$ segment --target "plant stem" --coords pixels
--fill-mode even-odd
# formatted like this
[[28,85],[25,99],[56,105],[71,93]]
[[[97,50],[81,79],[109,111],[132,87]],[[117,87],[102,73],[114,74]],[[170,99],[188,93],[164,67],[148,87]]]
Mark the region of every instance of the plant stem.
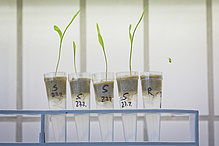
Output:
[[130,54],[129,65],[130,75],[132,75],[131,71],[132,71],[131,61],[132,53],[132,40],[131,42]]
[[103,49],[105,59],[106,65],[106,82],[107,80],[107,72],[108,72],[107,68],[108,64],[107,63],[107,59],[105,51],[105,49]]
[[171,62],[171,58],[170,57],[162,56],[160,57],[158,57],[154,59],[150,62],[148,64],[146,69],[148,70],[151,63],[152,63],[161,58],[167,58],[170,64]]
[[132,57],[131,59],[132,55],[133,45],[133,42],[135,33],[137,29],[137,28],[141,21],[148,6],[149,5],[147,5],[144,10],[137,24],[134,29],[132,36],[130,40],[131,44],[130,53],[129,65],[130,75],[132,75],[131,70],[132,72],[131,61]]
[[55,76],[56,76],[59,64],[61,56],[60,58],[61,54],[61,52],[62,40],[63,36],[60,41],[59,52],[58,61],[56,67]]

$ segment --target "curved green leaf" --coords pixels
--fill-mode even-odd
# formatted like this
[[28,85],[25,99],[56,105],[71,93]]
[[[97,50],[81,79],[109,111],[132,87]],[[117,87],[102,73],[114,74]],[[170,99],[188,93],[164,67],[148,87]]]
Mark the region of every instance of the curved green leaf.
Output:
[[74,59],[76,55],[76,45],[74,41],[73,40],[73,44],[74,54]]
[[100,33],[100,31],[98,23],[96,23],[97,31],[99,35]]
[[99,42],[102,47],[105,59],[106,65],[106,82],[107,80],[107,69],[108,71],[107,66],[108,68],[107,61],[106,52],[105,52],[103,39],[100,33],[100,30],[97,22],[96,25],[98,34],[98,38]]
[[77,73],[76,64],[76,46],[75,41],[73,41],[73,45],[74,59],[74,63],[75,73]]
[[104,45],[102,37],[99,33],[98,35],[98,38],[99,42],[103,49],[104,51]]
[[68,28],[71,24],[75,18],[79,13],[81,9],[81,7],[78,12],[74,15],[72,19],[65,29],[63,33],[63,37]]
[[62,33],[60,29],[59,30],[58,26],[54,25],[54,30],[57,31],[60,37],[61,39],[62,37]]
[[129,30],[129,35],[130,41],[132,41],[132,37],[131,30],[132,25],[130,23]]

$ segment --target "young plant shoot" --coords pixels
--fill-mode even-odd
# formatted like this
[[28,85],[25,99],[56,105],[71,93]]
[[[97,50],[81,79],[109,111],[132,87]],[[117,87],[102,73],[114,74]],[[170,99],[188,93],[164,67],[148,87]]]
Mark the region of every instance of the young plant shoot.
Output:
[[74,60],[74,65],[75,73],[77,73],[76,64],[76,45],[74,41],[73,42],[73,46]]
[[161,58],[167,58],[169,63],[172,63],[172,59],[170,57],[162,56],[157,58],[156,58],[151,61],[147,66],[147,71],[149,68],[150,64],[156,61]]
[[100,33],[100,30],[97,22],[96,25],[98,34],[98,38],[99,42],[102,47],[105,59],[106,67],[106,82],[107,80],[107,70],[108,72],[107,68],[108,64],[107,66],[107,59],[105,50],[104,45],[103,39]]
[[61,55],[61,49],[64,36],[67,30],[72,23],[75,18],[79,13],[81,9],[79,9],[79,11],[75,14],[70,22],[65,29],[63,33],[61,31],[58,26],[54,25],[54,30],[57,31],[60,37],[59,52],[58,60],[57,63],[55,72],[55,76],[56,76],[58,69],[59,64]]
[[133,42],[135,33],[137,28],[141,21],[148,6],[149,5],[147,5],[144,10],[137,24],[134,29],[133,33],[131,35],[131,30],[132,26],[130,23],[129,30],[129,36],[131,45],[130,52],[129,66],[130,74],[131,76],[132,67],[131,69],[132,66],[131,65],[132,61],[131,63],[132,56]]

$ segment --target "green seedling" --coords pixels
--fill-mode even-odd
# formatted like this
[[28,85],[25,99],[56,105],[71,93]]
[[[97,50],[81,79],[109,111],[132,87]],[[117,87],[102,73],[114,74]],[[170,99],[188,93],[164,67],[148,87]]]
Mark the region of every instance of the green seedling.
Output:
[[54,25],[54,30],[58,32],[60,39],[59,50],[59,54],[57,63],[55,72],[55,76],[57,73],[59,64],[61,56],[61,49],[64,36],[67,30],[72,23],[75,18],[79,13],[81,9],[79,9],[79,11],[75,14],[70,22],[65,29],[63,33],[61,31],[58,26]]
[[131,30],[132,26],[130,23],[129,28],[129,36],[131,45],[130,52],[129,66],[130,74],[131,76],[132,67],[131,66],[132,52],[133,48],[133,44],[134,36],[138,26],[139,26],[139,25],[141,21],[148,6],[149,5],[147,5],[144,10],[137,24],[134,29],[133,33],[131,35]]
[[151,61],[147,66],[147,71],[149,68],[150,64],[156,61],[161,58],[167,58],[169,63],[172,63],[172,59],[170,57],[162,56],[157,58],[156,58]]
[[77,73],[76,64],[76,45],[74,41],[73,42],[73,46],[74,60],[74,65],[75,73]]
[[98,39],[100,44],[102,47],[105,59],[106,67],[106,82],[107,80],[107,70],[108,72],[107,67],[108,69],[107,65],[108,67],[107,63],[107,59],[105,50],[104,45],[103,39],[100,33],[100,29],[99,28],[98,23],[96,23],[97,31],[98,35]]

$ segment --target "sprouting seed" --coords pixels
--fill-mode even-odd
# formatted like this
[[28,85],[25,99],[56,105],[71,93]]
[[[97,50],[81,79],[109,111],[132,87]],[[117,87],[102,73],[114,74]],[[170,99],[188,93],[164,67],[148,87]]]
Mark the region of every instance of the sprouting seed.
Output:
[[61,49],[64,36],[67,30],[72,23],[75,18],[79,13],[81,9],[79,9],[79,11],[75,14],[70,22],[65,29],[63,33],[61,31],[58,26],[54,25],[54,30],[57,31],[60,37],[59,52],[58,59],[55,71],[55,76],[56,76],[58,69],[61,56]]
[[129,66],[130,74],[131,75],[132,68],[131,65],[131,61],[132,57],[131,59],[132,55],[133,43],[135,33],[137,28],[141,21],[148,6],[149,5],[147,5],[144,10],[137,24],[134,29],[133,33],[131,35],[131,30],[132,26],[130,23],[129,28],[129,36],[131,45],[130,52]]
[[172,59],[170,57],[162,56],[157,58],[156,58],[151,61],[147,66],[147,71],[149,68],[150,64],[156,61],[161,58],[167,58],[169,63],[172,63]]
[[74,65],[75,73],[77,73],[76,64],[76,45],[74,40],[73,42],[73,46],[74,60]]
[[97,22],[96,25],[97,29],[98,37],[99,42],[102,47],[105,59],[106,67],[106,82],[107,80],[107,75],[108,67],[106,54],[103,40],[102,35],[101,37],[99,26]]

